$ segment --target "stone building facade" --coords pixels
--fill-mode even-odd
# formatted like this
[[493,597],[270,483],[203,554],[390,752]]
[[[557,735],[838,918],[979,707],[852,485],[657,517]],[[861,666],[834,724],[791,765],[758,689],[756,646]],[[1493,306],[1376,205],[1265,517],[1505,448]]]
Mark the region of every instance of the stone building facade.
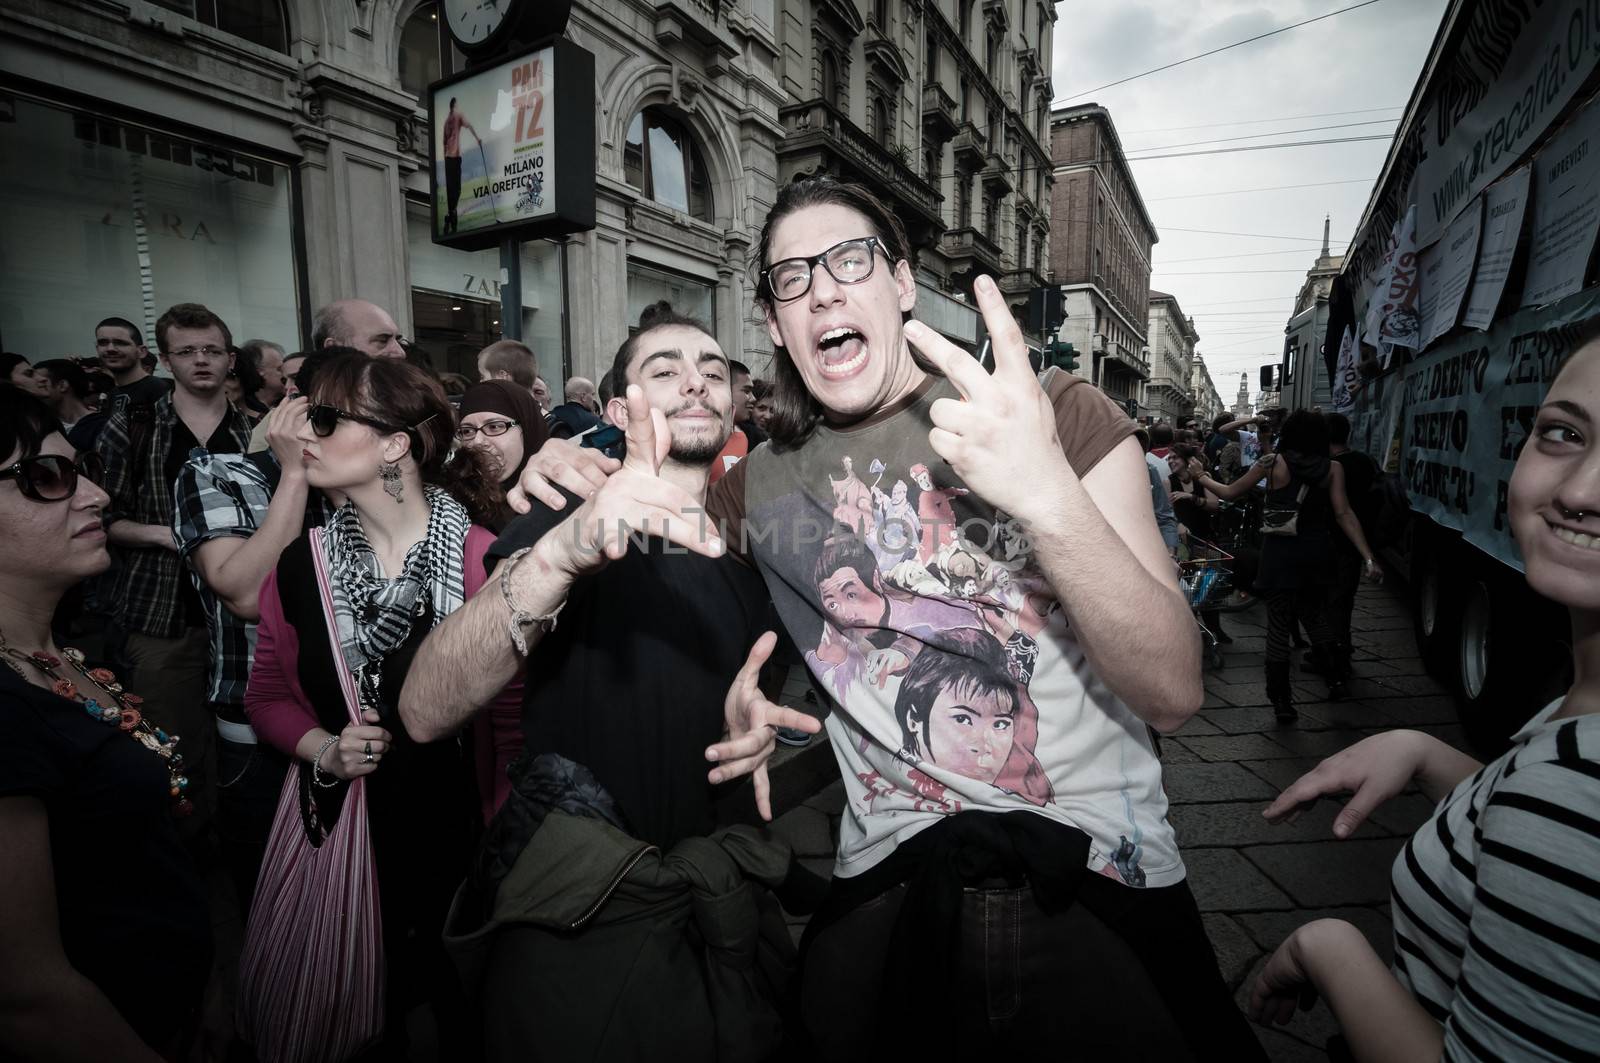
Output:
[[[383,305],[443,368],[470,372],[472,354],[501,335],[498,251],[464,252],[433,245],[428,211],[426,85],[467,67],[448,41],[434,0],[10,0],[0,12],[0,256],[25,265],[0,276],[0,343],[36,358],[91,353],[93,321],[116,314],[150,327],[166,305],[192,299],[214,306],[241,338],[260,336],[293,348],[308,343],[312,310],[336,298],[361,297]],[[753,309],[754,255],[760,225],[782,181],[820,169],[868,181],[907,220],[916,248],[920,317],[969,347],[981,339],[968,294],[977,271],[993,272],[1019,307],[1043,280],[1050,208],[1042,116],[1047,111],[1055,0],[577,0],[565,36],[596,55],[596,229],[561,241],[527,241],[521,251],[522,336],[536,349],[546,378],[602,373],[644,306],[662,297],[711,324],[725,350],[763,372],[771,345]]]
[[1210,372],[1202,357],[1198,353],[1193,357],[1190,391],[1194,401],[1192,416],[1199,421],[1202,429],[1208,429],[1217,415],[1226,409],[1218,392]]
[[1050,123],[1053,175],[1050,263],[1054,283],[1063,289],[1068,316],[1060,338],[1077,346],[1081,373],[1136,415],[1150,413],[1145,394],[1151,375],[1148,332],[1152,248],[1159,238],[1134,181],[1109,112],[1094,103],[1053,110]]
[[1195,404],[1192,383],[1195,346],[1200,338],[1192,319],[1184,315],[1176,297],[1167,293],[1152,290],[1149,295],[1148,325],[1151,377],[1147,387],[1147,406],[1152,420],[1176,424],[1192,412]]
[[1290,409],[1313,408],[1332,409],[1332,385],[1323,354],[1323,346],[1328,326],[1330,297],[1334,280],[1342,270],[1345,257],[1330,254],[1330,221],[1326,219],[1321,253],[1307,274],[1295,301],[1293,313],[1286,325],[1284,355],[1279,371],[1281,404]]

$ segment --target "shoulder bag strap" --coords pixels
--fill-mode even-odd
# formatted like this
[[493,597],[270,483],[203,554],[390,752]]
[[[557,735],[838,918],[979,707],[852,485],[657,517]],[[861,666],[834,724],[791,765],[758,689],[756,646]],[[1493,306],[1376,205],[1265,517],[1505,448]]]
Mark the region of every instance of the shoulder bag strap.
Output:
[[364,723],[360,702],[353,676],[344,658],[338,635],[338,630],[324,541],[325,533],[323,528],[314,528],[309,532],[310,550],[316,575],[333,659],[344,695],[348,714],[353,724],[360,725]]

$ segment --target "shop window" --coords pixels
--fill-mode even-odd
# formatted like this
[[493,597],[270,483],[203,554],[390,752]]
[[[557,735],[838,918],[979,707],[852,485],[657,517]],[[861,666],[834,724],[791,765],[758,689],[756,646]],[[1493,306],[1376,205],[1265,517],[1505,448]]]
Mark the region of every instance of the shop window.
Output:
[[661,300],[669,301],[674,311],[698,320],[715,331],[715,286],[711,282],[630,261],[627,268],[627,320],[631,336],[636,331],[639,317],[645,308]]
[[656,202],[704,221],[712,221],[712,206],[708,174],[699,148],[684,126],[657,107],[649,107],[635,116],[630,126],[624,149],[624,173],[628,182]]
[[442,72],[440,27],[437,3],[428,2],[419,5],[402,28],[398,59],[399,78],[404,91],[420,99],[426,96],[428,85],[440,78]]
[[275,51],[288,53],[287,22],[282,4],[277,0],[153,0],[158,6],[174,11],[207,25]]
[[138,323],[149,340],[155,319],[170,305],[200,296],[240,337],[259,336],[293,350],[300,337],[293,233],[295,209],[286,165],[161,130],[12,95],[0,129],[0,262],[27,263],[27,268],[0,271],[0,331],[9,347],[39,356],[85,351],[84,307],[96,307]]

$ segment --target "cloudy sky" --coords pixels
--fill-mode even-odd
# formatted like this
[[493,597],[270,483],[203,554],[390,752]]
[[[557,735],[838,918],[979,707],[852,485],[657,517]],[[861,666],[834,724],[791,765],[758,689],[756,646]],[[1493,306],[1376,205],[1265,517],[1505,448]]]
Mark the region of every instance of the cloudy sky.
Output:
[[1201,334],[1199,349],[1225,402],[1233,402],[1241,372],[1249,372],[1254,396],[1259,365],[1278,362],[1293,298],[1320,249],[1324,214],[1332,216],[1332,252],[1345,251],[1387,152],[1388,144],[1447,5],[1447,0],[1385,0],[1116,87],[1087,91],[1124,77],[1345,7],[1356,0],[1068,0],[1059,5],[1052,76],[1057,105],[1097,102],[1109,109],[1129,158],[1328,138],[1383,136],[1380,140],[1134,161],[1131,170],[1160,237],[1153,251],[1152,288],[1174,294]]

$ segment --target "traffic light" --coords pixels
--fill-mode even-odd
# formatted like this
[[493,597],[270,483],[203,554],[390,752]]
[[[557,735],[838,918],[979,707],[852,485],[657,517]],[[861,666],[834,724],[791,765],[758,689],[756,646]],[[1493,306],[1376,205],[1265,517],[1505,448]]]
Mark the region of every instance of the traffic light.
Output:
[[1078,364],[1074,344],[1062,341],[1056,341],[1045,346],[1044,353],[1044,361],[1047,366],[1055,366],[1067,371],[1076,371]]
[[1064,308],[1064,295],[1059,287],[1043,287],[1029,290],[1028,321],[1031,328],[1039,335],[1047,335],[1059,329],[1066,316]]

